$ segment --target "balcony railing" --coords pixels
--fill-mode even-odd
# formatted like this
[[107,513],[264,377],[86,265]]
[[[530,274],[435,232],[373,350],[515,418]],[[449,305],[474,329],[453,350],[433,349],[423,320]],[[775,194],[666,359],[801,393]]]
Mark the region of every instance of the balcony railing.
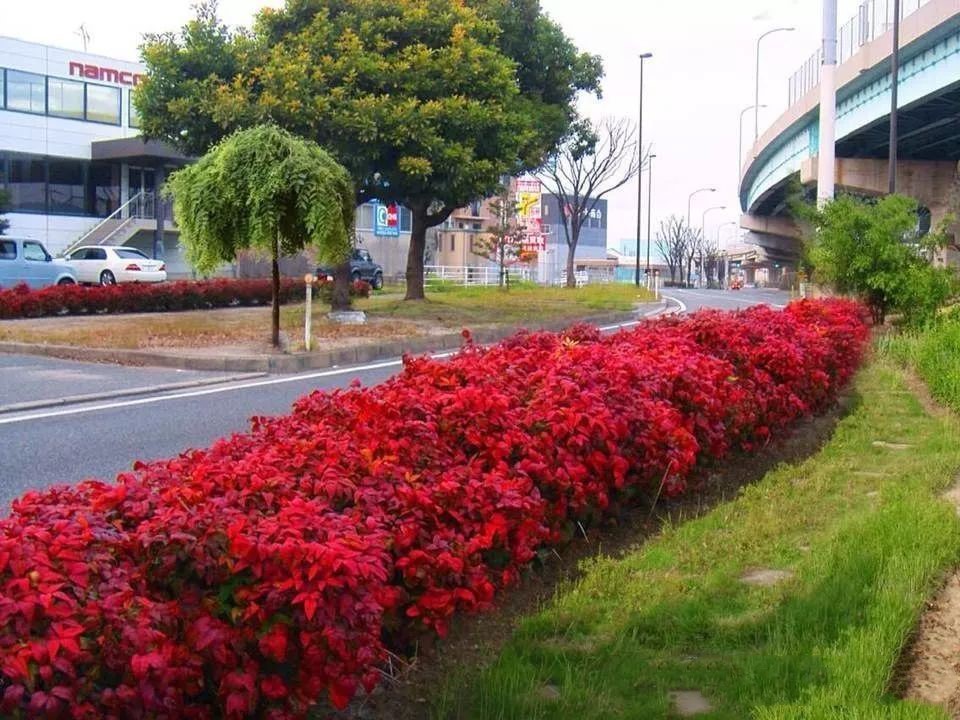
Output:
[[[880,37],[892,29],[894,16],[894,0],[867,0],[860,5],[856,15],[838,29],[838,65],[852,58],[865,45]],[[818,49],[788,80],[788,107],[791,107],[808,93],[819,85],[822,62],[822,51]],[[931,0],[901,0],[901,19],[915,12]]]

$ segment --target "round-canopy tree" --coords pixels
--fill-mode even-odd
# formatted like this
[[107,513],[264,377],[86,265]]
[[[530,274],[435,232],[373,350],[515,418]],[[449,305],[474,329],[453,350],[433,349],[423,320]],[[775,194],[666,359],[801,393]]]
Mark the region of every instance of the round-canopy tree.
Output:
[[272,343],[279,347],[279,256],[298,253],[308,245],[315,247],[322,261],[338,263],[349,255],[354,212],[354,192],[349,173],[317,144],[297,137],[273,125],[263,125],[248,130],[238,131],[215,146],[196,163],[174,173],[168,181],[167,189],[174,199],[174,210],[189,260],[200,272],[210,272],[221,264],[235,259],[240,250],[251,249],[267,253],[272,257],[273,292]]
[[538,0],[287,0],[281,9],[264,9],[252,32],[232,32],[216,19],[215,3],[201,4],[197,19],[177,33],[148,36],[142,52],[149,76],[134,96],[145,135],[172,143],[188,154],[198,154],[229,130],[269,121],[322,144],[350,170],[360,204],[372,199],[403,204],[412,212],[412,235],[407,267],[407,298],[422,299],[424,252],[427,230],[444,222],[456,208],[495,192],[503,176],[535,169],[568,132],[578,91],[598,92],[602,70],[599,58],[579,52],[556,23],[543,13]]

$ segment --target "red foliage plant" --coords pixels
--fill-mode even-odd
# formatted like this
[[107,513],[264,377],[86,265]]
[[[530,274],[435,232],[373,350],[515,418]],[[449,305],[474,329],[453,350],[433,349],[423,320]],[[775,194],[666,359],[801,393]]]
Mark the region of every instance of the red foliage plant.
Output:
[[[221,279],[195,281],[179,281],[149,284],[134,283],[118,285],[84,287],[76,285],[54,286],[32,291],[25,283],[9,289],[0,289],[0,319],[31,318],[64,315],[166,312],[244,306],[270,305],[272,296],[270,279]],[[305,296],[305,284],[301,281],[284,277],[281,282],[280,303],[302,301]],[[368,297],[370,292],[369,283],[357,281],[351,284],[350,293],[352,297]],[[331,282],[324,280],[317,283],[321,295]]]
[[298,401],[287,417],[253,419],[252,430],[166,461],[138,465],[111,484],[94,481],[25,494],[0,524],[0,712],[4,717],[71,718],[303,718],[320,698],[343,708],[360,688],[373,689],[389,648],[400,650],[424,633],[444,634],[455,613],[485,610],[541,548],[567,541],[578,524],[593,524],[639,495],[680,495],[695,468],[782,436],[796,419],[827,408],[862,360],[868,332],[861,306],[845,301],[796,302],[780,313],[763,306],[736,313],[710,312],[653,322],[608,337],[582,326],[561,334],[521,334],[488,349],[470,345],[449,361],[406,358],[404,371],[376,388],[316,392]]

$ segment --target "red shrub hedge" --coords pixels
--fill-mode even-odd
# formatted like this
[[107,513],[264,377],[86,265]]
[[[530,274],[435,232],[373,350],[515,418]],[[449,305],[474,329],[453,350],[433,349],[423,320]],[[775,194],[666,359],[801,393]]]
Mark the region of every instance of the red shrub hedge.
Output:
[[[83,287],[78,285],[55,286],[32,291],[25,283],[0,292],[0,319],[29,318],[61,315],[164,312],[244,306],[269,305],[272,297],[270,279],[215,279],[198,281],[181,281],[145,284],[136,283],[108,286]],[[281,281],[281,303],[303,301],[306,287],[302,281],[284,277]],[[370,285],[359,280],[351,286],[351,297],[369,297]],[[321,294],[328,281],[318,283]]]
[[301,718],[323,694],[341,707],[362,687],[373,688],[388,648],[403,649],[424,632],[444,633],[454,612],[484,610],[542,546],[559,543],[637,495],[680,494],[696,465],[717,462],[733,449],[754,449],[785,432],[798,417],[824,409],[858,366],[868,333],[860,307],[842,300],[795,303],[780,313],[761,307],[738,313],[709,312],[647,324],[609,337],[583,326],[562,334],[522,334],[489,349],[470,347],[448,361],[407,359],[403,373],[375,388],[316,393],[297,401],[290,416],[254,419],[252,431],[167,461],[138,465],[112,485],[96,482],[26,494],[0,524],[0,713],[6,716],[93,718]]

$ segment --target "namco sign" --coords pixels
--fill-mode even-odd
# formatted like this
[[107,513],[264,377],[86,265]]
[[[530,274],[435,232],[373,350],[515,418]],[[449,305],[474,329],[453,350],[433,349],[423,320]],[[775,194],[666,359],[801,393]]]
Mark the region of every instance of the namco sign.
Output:
[[140,84],[144,78],[143,74],[130,72],[73,61],[69,65],[69,75],[88,79],[133,86]]

